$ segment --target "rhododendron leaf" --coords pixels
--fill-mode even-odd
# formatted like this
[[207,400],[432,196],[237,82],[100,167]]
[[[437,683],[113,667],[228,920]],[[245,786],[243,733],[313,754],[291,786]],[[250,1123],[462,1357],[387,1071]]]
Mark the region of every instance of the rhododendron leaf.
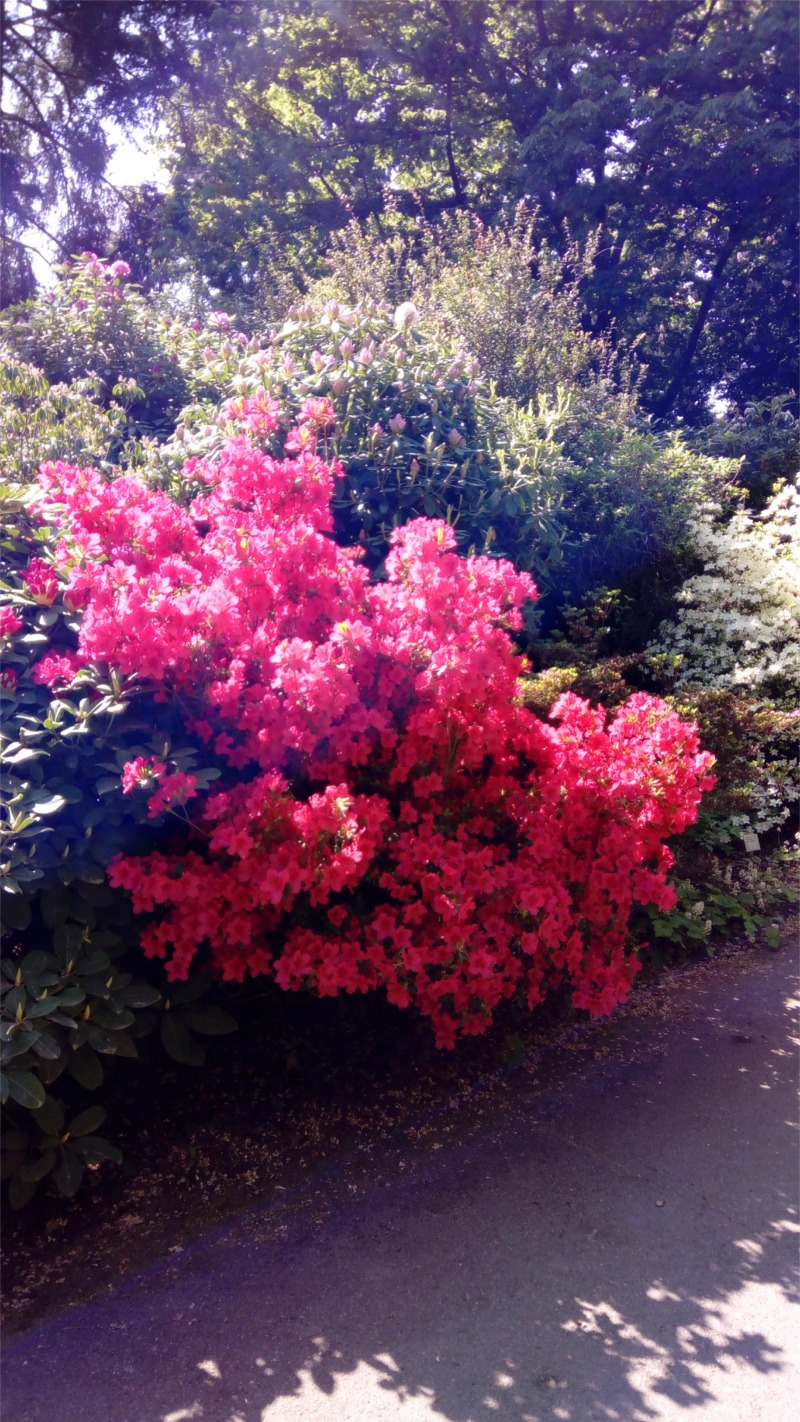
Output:
[[32,1044],[32,1048],[37,1057],[53,1061],[57,1060],[61,1053],[61,1048],[55,1038],[48,1033],[44,1032],[39,1032],[35,1034],[35,1039]]
[[115,1032],[121,1031],[135,1023],[135,1017],[132,1012],[125,1010],[115,1012],[106,1008],[97,1008],[93,1011],[92,1018],[96,1025],[107,1030]]
[[185,1014],[185,1021],[191,1030],[202,1035],[225,1035],[238,1030],[238,1024],[232,1015],[218,1006],[202,1004],[187,1010]]
[[45,1099],[45,1091],[39,1079],[30,1072],[20,1068],[11,1067],[5,1074],[7,1094],[20,1105],[32,1110],[42,1106]]
[[30,1019],[49,1016],[58,1011],[60,1006],[64,1006],[64,994],[60,993],[59,994],[34,1002],[28,1007],[26,1016]]
[[67,1057],[64,1050],[59,1050],[58,1056],[52,1060],[43,1059],[36,1065],[41,1080],[46,1087],[54,1083],[67,1067]]
[[18,1173],[9,1180],[8,1193],[9,1204],[13,1210],[19,1210],[25,1207],[34,1196],[38,1187],[38,1182],[23,1181]]
[[70,1074],[79,1084],[88,1090],[95,1089],[101,1085],[104,1079],[104,1073],[102,1065],[94,1050],[86,1044],[70,1055],[67,1068]]
[[53,1174],[54,1181],[61,1195],[71,1197],[77,1192],[84,1174],[84,1166],[76,1153],[66,1145],[62,1150],[61,1158]]
[[2,922],[4,928],[23,932],[29,926],[31,919],[31,908],[29,899],[8,894],[2,905]]
[[202,1048],[194,1042],[187,1026],[173,1011],[167,1011],[161,1019],[160,1034],[162,1043],[168,1055],[178,1063],[196,1066],[201,1066],[206,1058]]
[[110,959],[106,953],[96,950],[88,953],[77,961],[73,970],[76,976],[80,978],[94,976],[106,973],[111,965]]
[[95,1163],[105,1160],[109,1160],[117,1164],[121,1163],[123,1158],[120,1149],[104,1138],[94,1135],[86,1135],[74,1141],[74,1151],[91,1163]]
[[70,1120],[68,1128],[71,1136],[79,1136],[93,1134],[107,1117],[107,1109],[101,1106],[96,1105],[86,1109]]
[[213,979],[209,973],[204,971],[199,971],[185,981],[171,984],[168,991],[173,1003],[183,1005],[194,1002],[207,993],[213,984]]
[[36,1117],[37,1124],[45,1136],[59,1137],[64,1127],[65,1114],[62,1102],[51,1095],[47,1095],[41,1107],[37,1112]]
[[[73,958],[81,949],[84,936],[84,930],[79,924],[59,922],[53,934],[53,945],[57,954],[66,962]],[[40,906],[44,917],[44,906],[45,894],[49,891],[43,891],[40,901]],[[69,908],[68,900],[65,915]],[[47,925],[53,927],[52,921]],[[63,994],[61,1001],[64,1002]]]
[[125,988],[123,994],[124,1001],[129,1008],[138,1009],[154,1006],[160,1002],[162,996],[159,990],[153,986],[143,983],[135,983]]
[[64,796],[60,794],[55,794],[35,801],[31,807],[34,813],[38,815],[49,815],[58,812],[68,803]]
[[121,792],[121,784],[119,776],[107,776],[99,779],[95,782],[95,787],[97,794],[102,795],[117,792]]
[[120,1036],[103,1028],[95,1027],[93,1023],[88,1022],[83,1025],[83,1032],[87,1041],[97,1052],[108,1055],[116,1055],[120,1049]]
[[45,1151],[40,1155],[25,1161],[19,1166],[19,1180],[26,1182],[38,1182],[45,1178],[54,1168],[57,1158],[57,1151],[52,1148]]
[[4,1065],[26,1053],[32,1046],[37,1034],[31,1031],[18,1031],[13,1037],[3,1043],[0,1049],[0,1059]]

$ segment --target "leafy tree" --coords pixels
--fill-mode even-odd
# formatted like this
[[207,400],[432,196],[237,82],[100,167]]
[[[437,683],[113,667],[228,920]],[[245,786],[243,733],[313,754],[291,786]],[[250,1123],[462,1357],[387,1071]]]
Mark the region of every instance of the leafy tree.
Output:
[[461,207],[491,220],[521,197],[540,209],[543,233],[560,242],[565,221],[579,239],[601,232],[586,310],[594,332],[646,333],[649,402],[656,414],[703,415],[705,395],[716,384],[737,400],[775,394],[790,382],[793,323],[790,289],[796,278],[796,6],[781,0],[525,0],[388,0],[379,6],[360,0],[336,7],[319,0],[285,0],[267,10],[232,11],[230,34],[205,72],[197,103],[181,89],[168,102],[173,188],[163,212],[163,245],[199,265],[211,286],[239,301],[253,297],[265,270],[289,263],[313,273],[330,233],[352,216],[374,215],[385,229]]
[[31,263],[34,236],[63,257],[87,247],[110,251],[117,227],[134,222],[139,205],[133,194],[110,184],[104,174],[115,144],[112,123],[122,128],[141,125],[156,99],[193,80],[210,39],[217,6],[208,0],[77,0],[7,0],[0,9],[3,103],[0,161],[2,182],[2,275],[0,279],[0,307],[30,297],[35,287]]

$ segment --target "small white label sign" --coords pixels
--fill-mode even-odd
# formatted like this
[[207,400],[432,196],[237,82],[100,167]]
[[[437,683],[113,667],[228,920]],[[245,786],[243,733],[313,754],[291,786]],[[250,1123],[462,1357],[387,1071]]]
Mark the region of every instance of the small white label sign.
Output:
[[742,835],[744,847],[747,852],[756,852],[760,850],[760,843],[758,835],[753,832],[748,832]]

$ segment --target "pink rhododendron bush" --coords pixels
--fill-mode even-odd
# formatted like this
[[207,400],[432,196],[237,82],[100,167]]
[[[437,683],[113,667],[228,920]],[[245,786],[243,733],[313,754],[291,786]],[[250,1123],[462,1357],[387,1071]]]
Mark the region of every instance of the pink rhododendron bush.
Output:
[[[85,662],[106,663],[126,687],[141,686],[179,709],[185,727],[225,769],[210,794],[165,758],[137,755],[122,769],[127,795],[149,797],[151,814],[173,813],[176,837],[145,854],[114,859],[110,882],[129,891],[136,912],[147,917],[141,938],[146,955],[164,960],[170,977],[184,979],[199,954],[225,980],[268,973],[283,987],[331,994],[382,989],[399,1008],[414,1003],[432,1022],[440,1046],[485,1029],[501,999],[518,994],[532,1007],[552,988],[567,983],[575,1006],[604,1014],[627,995],[638,968],[627,925],[635,902],[671,907],[666,839],[694,820],[712,759],[699,749],[696,731],[654,698],[637,694],[611,719],[570,694],[560,698],[547,725],[517,700],[520,661],[511,638],[534,584],[506,562],[457,554],[447,523],[420,518],[394,533],[384,581],[372,582],[357,549],[339,548],[332,537],[331,497],[337,472],[315,453],[316,434],[332,416],[324,401],[308,401],[279,461],[240,436],[230,438],[215,461],[188,461],[182,502],[128,475],[109,481],[94,471],[54,464],[42,471],[43,506],[67,530],[58,552],[67,603],[82,610],[78,652],[41,660],[37,676],[54,687],[68,683]],[[270,401],[237,412],[261,433],[278,419]]]

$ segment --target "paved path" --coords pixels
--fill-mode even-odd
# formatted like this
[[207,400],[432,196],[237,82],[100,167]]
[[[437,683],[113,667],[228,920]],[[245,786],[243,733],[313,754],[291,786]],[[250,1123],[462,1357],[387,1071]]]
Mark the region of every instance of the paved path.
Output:
[[523,1067],[480,1103],[447,1112],[434,1113],[413,1139],[377,1147],[374,1158],[325,1167],[290,1196],[276,1198],[106,1295],[10,1340],[4,1358],[2,1422],[496,1422],[788,1422],[800,1415],[796,1281],[798,1226],[796,1055],[792,1006],[796,957],[791,946],[777,954],[736,960],[667,981],[548,1074]]

